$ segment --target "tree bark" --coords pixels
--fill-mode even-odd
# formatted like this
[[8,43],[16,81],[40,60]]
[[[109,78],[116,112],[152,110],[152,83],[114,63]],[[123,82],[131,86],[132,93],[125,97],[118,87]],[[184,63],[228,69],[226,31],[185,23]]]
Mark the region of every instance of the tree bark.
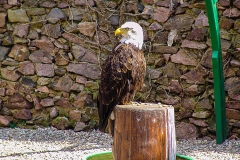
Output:
[[170,106],[165,106],[158,104],[144,104],[135,105],[137,104],[129,105],[117,105],[114,110],[115,118],[114,136],[113,138],[114,140],[112,148],[113,152],[114,160],[176,160],[176,144],[175,127],[174,112],[174,108]]

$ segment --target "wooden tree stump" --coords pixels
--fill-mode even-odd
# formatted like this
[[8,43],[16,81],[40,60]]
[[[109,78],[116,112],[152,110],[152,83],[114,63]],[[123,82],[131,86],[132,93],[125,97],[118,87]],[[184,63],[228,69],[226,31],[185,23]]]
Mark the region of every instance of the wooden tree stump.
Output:
[[175,131],[174,108],[166,105],[144,103],[144,104],[121,105],[117,105],[114,110],[115,118],[114,136],[113,138],[114,140],[112,148],[114,160],[176,160],[176,136]]

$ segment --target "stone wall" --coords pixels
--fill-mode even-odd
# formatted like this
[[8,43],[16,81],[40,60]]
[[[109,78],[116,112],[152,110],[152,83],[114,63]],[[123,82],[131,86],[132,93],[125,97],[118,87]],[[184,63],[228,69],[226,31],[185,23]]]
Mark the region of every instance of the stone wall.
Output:
[[[126,21],[136,21],[144,28],[144,51],[147,62],[147,72],[144,90],[136,94],[136,101],[160,103],[173,105],[175,109],[177,134],[177,138],[215,138],[215,126],[213,84],[213,79],[211,59],[211,45],[209,35],[209,28],[204,1],[200,0],[171,1],[151,0],[133,1],[69,0],[64,1],[56,0],[0,0],[0,60],[1,64],[0,95],[0,125],[6,127],[24,127],[33,128],[38,127],[53,126],[59,129],[72,129],[78,131],[97,127],[97,116],[96,101],[101,65],[118,40],[113,34],[115,29]],[[240,34],[239,30],[240,22],[240,3],[236,0],[220,0],[218,6],[219,10],[225,81],[227,107],[228,129],[229,137],[236,138],[240,136],[240,94],[238,86],[240,87],[240,53],[239,48]]]

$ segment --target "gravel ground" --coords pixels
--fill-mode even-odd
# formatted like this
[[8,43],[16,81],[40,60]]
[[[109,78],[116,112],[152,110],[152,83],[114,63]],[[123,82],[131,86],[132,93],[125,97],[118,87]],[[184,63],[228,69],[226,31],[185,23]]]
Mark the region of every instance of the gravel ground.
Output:
[[[44,159],[51,160],[62,159],[67,160],[69,159],[78,160],[85,155],[91,153],[102,151],[107,151],[111,150],[111,137],[107,134],[102,133],[94,131],[88,132],[75,132],[71,130],[67,130],[63,131],[52,128],[40,128],[33,130],[16,128],[16,129],[3,128],[0,132],[0,160],[32,160],[36,159],[40,160]],[[215,140],[211,141],[207,140],[181,140],[177,142],[177,153],[184,155],[189,156],[197,160],[240,160],[240,141],[226,141],[221,145],[216,144]]]

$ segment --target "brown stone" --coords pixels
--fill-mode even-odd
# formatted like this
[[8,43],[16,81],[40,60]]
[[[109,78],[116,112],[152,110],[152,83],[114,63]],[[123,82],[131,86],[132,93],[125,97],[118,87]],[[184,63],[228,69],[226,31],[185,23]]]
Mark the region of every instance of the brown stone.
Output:
[[37,16],[46,14],[46,9],[44,8],[33,8],[35,7],[31,8],[33,7],[26,9],[28,15],[31,16]]
[[55,103],[55,105],[65,108],[72,108],[72,106],[70,102],[69,103],[69,99],[65,98],[63,98],[59,100]]
[[10,54],[9,52],[9,57],[13,58],[18,61],[22,61],[27,60],[30,54],[29,50],[28,49],[25,45],[15,44],[12,48]]
[[83,62],[81,62],[77,64],[70,63],[67,68],[67,71],[72,72],[77,74],[82,75],[89,78],[94,79],[98,79],[100,76],[100,69],[98,65],[96,64],[91,64]]
[[54,105],[54,100],[51,98],[45,98],[41,100],[40,103],[43,107],[49,107]]
[[93,34],[94,36],[96,29],[96,25],[98,25],[94,22],[82,22],[78,24],[78,28],[80,32],[81,33],[86,36],[93,37]]
[[233,21],[233,20],[229,18],[221,17],[220,20],[219,24],[220,22],[220,29],[230,30],[232,27],[235,21]]
[[176,125],[176,137],[180,139],[190,139],[197,138],[197,129],[194,125],[184,122],[182,122]]
[[74,131],[77,132],[82,131],[87,128],[87,125],[83,122],[77,122],[75,128],[74,126]]
[[240,111],[238,110],[226,108],[226,117],[230,119],[240,120]]
[[179,97],[174,97],[168,96],[165,98],[161,98],[160,101],[165,104],[170,105],[175,105],[179,103],[180,99]]
[[56,56],[55,57],[55,64],[59,66],[64,66],[68,64],[69,62],[69,58],[66,53],[63,52],[65,51],[60,50]]
[[9,66],[17,66],[20,64],[18,62],[10,58],[5,58],[7,59],[3,61],[2,64],[2,65]]
[[149,30],[157,31],[158,30],[162,30],[163,28],[164,27],[157,22],[153,22],[149,27]]
[[95,41],[100,43],[102,45],[106,44],[110,42],[110,40],[108,36],[105,32],[98,32],[98,34],[94,36]]
[[52,121],[52,126],[56,127],[58,129],[63,130],[67,129],[70,125],[69,120],[65,117],[58,117]]
[[236,109],[240,110],[240,102],[236,101],[226,101],[226,107],[232,109]]
[[164,67],[163,68],[163,75],[167,76],[168,77],[174,78],[175,79],[179,78],[181,75],[179,68],[176,67],[175,64],[171,63],[166,63],[168,64]]
[[178,47],[172,46],[164,46],[160,44],[153,44],[152,48],[153,46],[152,52],[160,53],[167,54],[174,54],[178,51]]
[[240,86],[240,78],[238,77],[233,77],[226,79],[224,84],[225,86],[225,90],[228,91],[228,94],[231,99],[236,100],[240,100],[239,88]]
[[7,30],[3,28],[0,28],[0,33],[5,33]]
[[207,45],[203,42],[198,42],[194,41],[184,40],[181,45],[181,47],[186,48],[197,49],[201,50],[199,49],[206,49],[207,47]]
[[227,51],[231,46],[231,42],[230,42],[227,40],[221,39],[221,41],[222,51],[226,51],[227,53]]
[[24,98],[21,94],[17,93],[13,94],[13,95],[9,97],[8,102],[5,106],[6,107],[12,109],[29,109],[33,107],[32,104],[33,103],[31,103]]
[[66,68],[61,67],[57,67],[55,70],[55,75],[60,76],[61,76],[65,75],[66,71]]
[[85,106],[85,105],[92,104],[92,98],[90,98],[88,94],[84,92],[82,92],[78,94],[73,103],[74,107],[79,108],[81,108]]
[[228,17],[234,18],[238,18],[240,15],[240,10],[239,12],[238,8],[228,8],[230,9],[226,9],[223,13],[223,16]]
[[[61,26],[65,31],[65,32],[69,33],[79,33],[79,31],[77,27],[77,23],[74,22],[70,24],[71,23],[63,22],[62,26]],[[78,37],[74,35],[74,34],[71,36],[73,36]],[[83,38],[82,39],[83,41]]]
[[6,18],[7,14],[5,13],[0,13],[0,27],[4,27],[6,24]]
[[29,58],[32,62],[37,63],[52,63],[53,57],[48,53],[44,51],[40,50],[38,50],[34,51],[34,52],[30,54]]
[[143,3],[150,4],[152,5],[154,2],[153,0],[142,0]]
[[80,121],[81,117],[81,111],[77,110],[73,110],[69,111],[69,120],[71,121],[72,120],[78,122]]
[[207,109],[212,109],[213,108],[212,104],[211,104],[209,99],[207,98],[203,98],[205,99],[202,99],[197,103],[196,108]]
[[186,38],[186,39],[192,41],[190,40],[199,41],[204,41],[206,38],[208,34],[207,34],[208,32],[206,28],[194,28],[188,35]]
[[192,25],[194,21],[194,20],[190,15],[186,14],[181,14],[183,15],[177,15],[170,18],[168,20],[166,23],[164,23],[163,27],[167,30],[172,30],[176,29],[180,31],[187,31],[191,30]]
[[172,80],[169,85],[168,88],[169,92],[177,93],[181,93],[182,89],[182,88],[178,80]]
[[51,118],[55,118],[59,115],[59,111],[54,107],[50,109],[50,113],[49,114]]
[[14,118],[19,119],[26,120],[30,120],[32,118],[32,114],[31,113],[28,109],[20,109],[22,110],[15,111],[13,115]]
[[194,112],[192,115],[193,117],[198,118],[209,118],[211,116],[211,112],[209,111],[200,111],[198,112]]
[[[152,40],[153,38],[155,42],[158,42],[158,44],[167,44],[168,38],[168,32],[158,32],[153,36],[155,37],[151,37]],[[157,46],[159,45],[155,44],[157,48]]]
[[35,71],[34,68],[34,64],[29,61],[23,61],[25,62],[20,62],[18,71],[24,75],[34,75]]
[[203,11],[202,11],[195,20],[195,24],[193,25],[197,26],[206,27],[204,26],[209,26],[208,19],[208,18]]
[[10,48],[2,46],[0,46],[0,60],[3,61],[6,57],[9,52],[10,52]]
[[12,85],[8,85],[6,88],[6,95],[9,95],[7,96],[12,95],[15,93],[16,93],[16,91],[13,87]]
[[193,110],[195,108],[196,102],[194,98],[192,98],[186,97],[188,98],[183,98],[181,102],[182,107],[184,107],[186,109]]
[[155,64],[156,67],[160,67],[164,65],[165,61],[165,58],[159,58],[157,59],[156,59],[154,64]]
[[[233,44],[235,48],[239,48],[240,48],[240,43],[239,42],[240,38],[240,34],[237,34],[235,38],[235,42]],[[237,55],[239,51],[237,53],[236,51],[234,55],[236,55],[238,57]],[[238,50],[239,50],[240,49],[238,49]]]
[[201,74],[197,71],[196,70],[192,70],[188,72],[180,77],[181,79],[185,79],[187,83],[194,84],[205,84],[205,80]]
[[2,45],[7,46],[12,46],[14,43],[12,36],[8,35],[2,39]]
[[54,49],[54,45],[53,44],[48,38],[44,37],[42,39],[38,40],[34,40],[32,41],[35,45],[37,47],[40,49],[49,53],[52,53]]
[[[225,79],[226,78],[233,77],[237,75],[238,76],[239,76],[239,72],[235,73],[235,72],[234,68],[227,68],[224,72]],[[240,71],[240,70],[239,69],[239,71]]]
[[180,120],[192,117],[192,112],[188,110],[182,110],[176,113],[176,120]]
[[38,76],[53,77],[54,75],[54,69],[52,64],[45,64],[37,63],[36,66],[36,71]]
[[109,19],[111,25],[115,26],[119,26],[119,19],[120,19],[119,15],[111,15]]
[[230,61],[230,65],[233,67],[235,67],[239,68],[240,66],[240,62],[237,60],[233,59]]
[[30,32],[27,37],[27,38],[32,39],[40,39],[40,35],[39,34],[35,29],[34,31],[30,31]]
[[10,120],[4,116],[0,115],[0,126],[5,126],[5,127],[9,126],[10,122]]
[[239,128],[240,128],[240,121],[237,121],[233,123],[233,126]]
[[[0,98],[0,111],[3,107],[2,105],[3,101],[2,98],[1,100]],[[2,88],[1,87],[1,92],[2,92]],[[2,97],[2,93],[1,94]],[[5,95],[4,94],[4,96],[5,96]]]
[[83,47],[78,45],[73,45],[75,46],[72,46],[71,50],[73,54],[75,59],[81,62],[87,62],[91,63],[96,64],[98,63],[98,59],[97,54],[92,52],[93,51],[90,51]]
[[47,24],[43,26],[41,33],[50,37],[54,38],[58,38],[60,35],[61,37],[60,24],[52,25],[54,24]]
[[22,38],[25,37],[27,37],[29,30],[30,25],[28,24],[19,24],[21,25],[17,25],[14,27],[14,31],[13,34]]
[[69,50],[69,48],[70,48],[68,44],[64,44],[58,40],[54,39],[53,43],[56,47],[60,49]]
[[87,82],[87,78],[82,76],[77,75],[76,78],[76,82],[78,83],[85,84]]
[[162,74],[162,72],[156,69],[148,68],[147,69],[147,73],[146,73],[149,78],[152,79],[158,79]]
[[75,83],[74,83],[71,88],[72,91],[75,91],[80,92],[84,90],[84,85],[83,84]]
[[230,0],[219,0],[219,3],[221,6],[228,7],[230,6],[231,2]]
[[197,64],[197,60],[195,55],[194,55],[195,53],[188,52],[187,50],[183,49],[179,50],[175,55],[174,53],[171,57],[171,61],[174,63],[178,63],[186,65],[196,66]]
[[[87,4],[91,6],[94,6],[95,4],[96,3],[92,0],[75,0],[74,2],[76,6],[85,6]],[[86,4],[86,2],[87,2],[87,3]]]
[[50,23],[56,23],[60,20],[66,20],[67,18],[67,16],[63,13],[61,9],[57,8],[52,8],[50,12],[46,17]]
[[148,14],[149,15],[152,15],[153,13],[153,6],[149,5],[146,5],[143,10],[142,15],[145,15],[142,17],[146,17],[149,18]]
[[8,21],[11,22],[21,22],[23,23],[30,22],[30,21],[26,13],[26,10],[22,9],[18,9],[14,10],[8,9],[7,14],[8,12]]
[[[0,96],[6,96],[6,88],[0,88]],[[2,107],[2,100],[0,98],[0,111]]]
[[80,38],[73,35],[69,33],[63,33],[62,36],[69,41],[76,44],[84,44],[84,43],[83,39]]
[[237,8],[240,8],[240,1],[238,0],[234,0],[233,3]]
[[161,23],[166,22],[168,19],[170,15],[170,9],[163,7],[156,7],[154,10],[154,12],[152,16],[153,19]]
[[56,6],[56,5],[55,1],[49,0],[43,0],[45,1],[40,1],[40,6],[44,8],[52,8]]
[[40,110],[44,107],[40,104],[40,99],[38,97],[34,97],[36,98],[33,98],[34,107],[36,110]]
[[64,76],[57,80],[53,82],[50,86],[51,88],[55,90],[60,91],[70,92],[71,88],[72,84],[73,86],[73,81],[68,75],[64,75]]
[[199,119],[189,118],[189,121],[194,124],[201,127],[207,127],[208,126],[205,122],[204,120]]
[[[158,1],[155,4],[158,6],[161,6],[161,7],[169,7],[171,5],[171,2],[169,2],[168,0]],[[173,3],[172,5],[174,5]],[[173,2],[174,3],[174,2]]]
[[195,96],[203,92],[204,92],[204,88],[203,88],[199,86],[194,84],[195,85],[192,85],[187,88],[186,88],[183,90],[186,95]]
[[203,54],[201,61],[201,64],[206,67],[208,68],[212,68],[212,51],[213,50],[209,49]]
[[46,86],[41,86],[43,87],[39,87],[34,91],[45,93],[50,93],[48,87]]
[[1,76],[6,79],[12,81],[17,81],[20,77],[20,76],[15,69],[14,71],[13,69],[8,67],[9,68],[2,68],[0,69],[1,71]]

